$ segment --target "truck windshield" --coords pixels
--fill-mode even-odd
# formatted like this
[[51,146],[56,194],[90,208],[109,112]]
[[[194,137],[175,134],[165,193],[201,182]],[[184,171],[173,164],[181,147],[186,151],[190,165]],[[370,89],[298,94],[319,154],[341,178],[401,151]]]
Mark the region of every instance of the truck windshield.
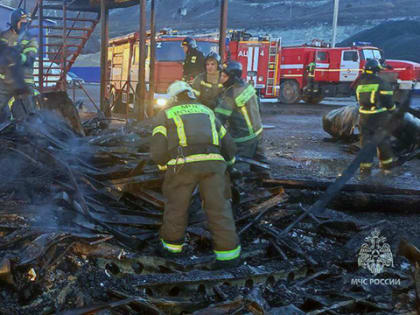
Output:
[[[183,50],[181,46],[181,40],[177,41],[160,41],[156,43],[156,61],[183,61],[185,57]],[[204,42],[196,41],[200,51],[206,56],[210,51],[218,52],[218,47],[217,43],[209,42]]]
[[365,60],[370,59],[382,59],[381,51],[376,49],[364,49],[362,50],[363,54],[363,57]]

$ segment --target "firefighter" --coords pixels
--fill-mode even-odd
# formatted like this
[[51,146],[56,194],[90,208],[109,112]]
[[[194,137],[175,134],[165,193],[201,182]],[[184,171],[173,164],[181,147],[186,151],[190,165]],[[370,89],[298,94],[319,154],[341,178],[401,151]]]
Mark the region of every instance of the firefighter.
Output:
[[166,165],[166,172],[162,190],[166,200],[163,221],[160,231],[160,252],[166,257],[176,257],[182,255],[184,240],[184,235],[188,222],[188,209],[193,191],[198,186],[208,220],[209,228],[212,235],[214,251],[216,255],[216,263],[211,267],[218,268],[233,266],[238,263],[241,249],[237,235],[230,202],[225,195],[225,175],[227,167],[227,161],[233,161],[236,148],[235,144],[225,129],[216,118],[214,112],[207,107],[197,102],[193,89],[185,81],[176,81],[168,87],[168,94],[170,98],[170,107],[159,112],[155,119],[155,123],[151,143],[151,157],[160,166]]
[[[267,163],[262,145],[262,133],[263,129],[259,106],[259,100],[253,86],[245,82],[241,79],[242,73],[242,64],[235,61],[230,61],[222,68],[221,78],[220,82],[224,85],[224,90],[218,101],[215,111],[216,115],[223,124],[229,123],[229,131],[233,138],[237,146],[238,150],[237,155],[256,160],[260,162]],[[251,166],[251,171],[255,171],[264,177],[269,175],[268,171],[256,166]],[[245,171],[244,165],[240,165],[240,171]]]
[[7,103],[11,109],[15,118],[23,118],[28,112],[32,112],[34,109],[34,103],[33,99],[34,91],[33,65],[37,55],[38,45],[36,39],[30,37],[27,31],[27,28],[30,22],[30,18],[24,10],[20,8],[18,8],[11,13],[9,27],[8,29],[0,33],[0,41],[12,47],[15,47],[20,53],[21,61],[24,71],[24,80],[30,91],[30,97],[26,97],[22,99],[23,101],[16,102],[17,98],[11,97],[5,93],[0,92],[2,96],[0,99],[1,104]]
[[205,72],[200,73],[193,81],[192,86],[196,95],[201,103],[207,106],[212,109],[214,109],[216,105],[216,101],[218,97],[223,91],[223,85],[219,82],[220,78],[221,60],[220,56],[215,52],[210,52],[205,59]]
[[189,83],[191,83],[194,78],[201,72],[204,67],[204,56],[202,52],[198,50],[196,41],[190,37],[185,37],[181,44],[185,54],[185,57],[183,67],[183,80]]
[[[371,141],[375,133],[381,128],[386,128],[385,124],[391,114],[395,109],[393,102],[393,91],[391,85],[377,75],[383,68],[378,60],[374,59],[368,59],[364,68],[364,72],[360,78],[359,83],[356,90],[356,94],[359,105],[360,120],[359,124],[361,135],[361,144],[362,146]],[[380,167],[384,170],[388,170],[395,166],[395,160],[389,138],[386,138],[378,144],[377,151]],[[360,165],[360,173],[362,178],[370,175],[372,167],[373,155],[362,161]]]
[[309,63],[306,69],[307,73],[307,84],[305,89],[306,93],[311,94],[317,94],[318,92],[318,84],[316,83],[314,78],[315,76],[316,63],[315,61],[311,61],[313,62]]

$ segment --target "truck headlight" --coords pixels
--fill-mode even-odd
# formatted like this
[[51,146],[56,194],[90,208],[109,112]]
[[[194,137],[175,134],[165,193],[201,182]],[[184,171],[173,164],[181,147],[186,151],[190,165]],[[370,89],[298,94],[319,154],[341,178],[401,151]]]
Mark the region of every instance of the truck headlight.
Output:
[[166,106],[168,101],[166,100],[168,99],[163,98],[160,98],[156,99],[156,106],[159,107],[164,107]]

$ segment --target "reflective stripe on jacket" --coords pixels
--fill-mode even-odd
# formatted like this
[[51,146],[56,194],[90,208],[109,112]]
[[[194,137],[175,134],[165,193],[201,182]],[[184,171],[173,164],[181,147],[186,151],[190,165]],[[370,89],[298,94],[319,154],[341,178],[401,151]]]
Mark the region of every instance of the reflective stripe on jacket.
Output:
[[158,113],[156,117],[152,135],[151,148],[152,159],[159,165],[167,165],[171,166],[181,164],[206,161],[231,161],[234,157],[236,147],[232,139],[218,120],[212,110],[201,104],[195,103],[176,105]]
[[360,79],[357,87],[356,92],[357,99],[359,103],[359,112],[363,114],[374,114],[394,109],[393,98],[393,91],[389,83],[384,81],[383,79],[378,76],[374,74],[363,74]]
[[11,47],[17,48],[21,55],[21,61],[24,66],[24,70],[25,82],[32,84],[34,83],[33,78],[33,62],[36,59],[38,50],[38,41],[34,38],[24,38],[18,43],[19,35],[10,29],[9,30],[3,31],[0,35],[0,41],[7,43]]
[[235,142],[239,143],[248,141],[254,139],[263,132],[262,123],[259,108],[258,100],[255,89],[250,85],[246,83],[235,83],[226,89],[219,100],[215,111],[216,115],[224,125],[226,121],[229,121],[229,131],[234,139]]

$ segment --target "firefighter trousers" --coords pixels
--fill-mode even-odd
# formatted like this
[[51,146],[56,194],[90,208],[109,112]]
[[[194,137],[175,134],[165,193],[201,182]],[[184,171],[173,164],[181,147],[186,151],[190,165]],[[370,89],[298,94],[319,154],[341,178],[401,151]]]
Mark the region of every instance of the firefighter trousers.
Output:
[[[255,161],[268,164],[268,161],[265,155],[265,151],[262,142],[262,138],[263,137],[259,136],[251,140],[241,143],[237,143],[237,156],[241,156],[255,160]],[[241,171],[246,171],[250,170],[257,173],[268,173],[268,171],[261,167],[253,165],[249,167],[244,163],[238,163],[234,165]]]
[[238,247],[239,243],[239,239],[237,235],[230,202],[226,197],[225,182],[226,184],[225,176],[226,166],[224,162],[208,161],[210,162],[196,162],[175,167],[168,167],[163,184],[163,194],[166,200],[163,221],[160,231],[160,236],[163,241],[172,244],[182,244],[184,240],[184,236],[188,223],[188,209],[193,191],[198,184],[203,207],[207,217],[209,229],[211,233],[213,241],[213,249],[216,251],[230,251]]
[[10,109],[8,105],[9,101],[13,95],[10,92],[10,88],[5,84],[3,80],[0,79],[0,123],[7,121],[10,121],[12,115]]
[[[376,132],[382,128],[386,128],[385,124],[386,124],[390,114],[387,112],[383,112],[379,113],[371,114],[366,114],[360,113],[360,119],[359,123],[361,136],[361,143],[362,147],[368,143],[371,142]],[[390,136],[388,136],[378,144],[377,149],[377,155],[380,163],[380,167],[386,168],[392,164],[394,155],[392,149],[390,141]],[[361,162],[360,167],[366,169],[372,167],[373,155],[370,155]]]

